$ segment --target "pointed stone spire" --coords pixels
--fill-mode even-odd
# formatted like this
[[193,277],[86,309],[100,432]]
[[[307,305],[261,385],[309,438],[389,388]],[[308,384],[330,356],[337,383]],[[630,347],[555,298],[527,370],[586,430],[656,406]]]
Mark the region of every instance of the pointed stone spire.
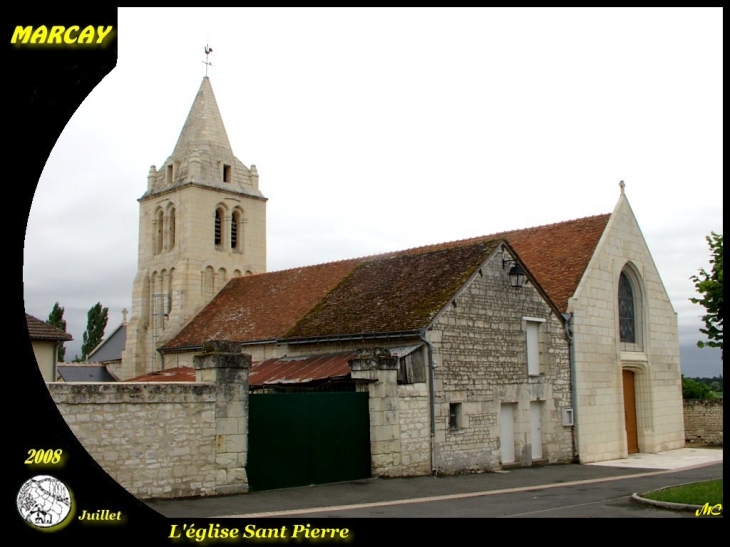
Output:
[[147,197],[184,185],[193,184],[221,189],[258,197],[264,197],[258,189],[258,181],[252,182],[250,169],[234,156],[209,78],[205,76],[196,96],[172,154],[159,170],[149,172]]
[[[255,168],[250,169],[234,156],[210,82],[206,76],[201,84],[172,154],[157,168],[153,165],[148,172],[148,189],[140,198],[138,269],[132,292],[133,307],[130,316],[120,375],[124,379],[162,369],[162,355],[157,351],[206,305],[226,280],[244,272],[260,273],[266,271],[266,199],[258,188],[259,178]],[[165,304],[162,313],[152,312],[159,304]]]
[[213,158],[222,159],[229,156],[232,160],[233,154],[218,106],[208,77],[204,77],[172,155],[173,159],[177,161],[186,160],[192,151],[207,152]]

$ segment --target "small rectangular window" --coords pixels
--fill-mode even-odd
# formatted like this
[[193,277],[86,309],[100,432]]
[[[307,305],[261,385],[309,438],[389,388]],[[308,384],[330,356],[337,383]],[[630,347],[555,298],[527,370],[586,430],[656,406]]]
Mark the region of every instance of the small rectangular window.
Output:
[[574,419],[573,408],[562,408],[562,426],[574,426]]
[[449,408],[449,425],[451,430],[460,429],[462,426],[462,403],[450,403]]
[[528,375],[532,376],[536,376],[540,374],[540,365],[539,360],[540,356],[539,347],[539,333],[540,323],[533,321],[526,321],[527,339],[527,353]]
[[224,163],[223,168],[223,181],[227,183],[231,183],[231,166]]
[[167,184],[171,184],[173,181],[173,166],[172,164],[167,166]]

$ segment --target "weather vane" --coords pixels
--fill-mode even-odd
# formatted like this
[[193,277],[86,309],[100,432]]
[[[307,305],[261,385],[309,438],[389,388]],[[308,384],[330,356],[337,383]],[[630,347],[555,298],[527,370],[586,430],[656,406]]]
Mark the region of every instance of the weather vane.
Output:
[[207,74],[208,66],[213,66],[211,65],[213,64],[208,61],[208,55],[214,50],[211,48],[206,44],[205,48],[206,60],[201,62],[203,62],[206,66],[206,70],[205,75],[207,78]]

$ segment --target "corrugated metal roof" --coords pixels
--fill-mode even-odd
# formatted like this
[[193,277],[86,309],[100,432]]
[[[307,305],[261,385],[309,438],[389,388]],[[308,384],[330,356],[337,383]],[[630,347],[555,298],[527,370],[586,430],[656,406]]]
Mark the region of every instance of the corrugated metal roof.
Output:
[[128,382],[195,382],[196,378],[195,369],[191,367],[177,367],[154,372],[126,380]]
[[272,358],[257,363],[251,366],[249,377],[249,386],[254,387],[277,384],[298,384],[321,380],[337,378],[345,378],[349,376],[350,370],[348,361],[356,356],[354,352],[295,357]]
[[[356,352],[343,352],[339,353],[304,356],[273,358],[255,363],[251,366],[249,376],[249,387],[260,387],[277,384],[301,384],[330,379],[343,379],[349,377],[350,373],[349,361],[356,356]],[[420,348],[422,344],[401,347],[387,348],[393,356],[401,358]]]

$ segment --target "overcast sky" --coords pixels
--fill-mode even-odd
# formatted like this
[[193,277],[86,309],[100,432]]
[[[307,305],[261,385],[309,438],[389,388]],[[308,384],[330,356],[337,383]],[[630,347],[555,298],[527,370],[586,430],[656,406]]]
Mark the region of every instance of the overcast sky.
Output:
[[723,33],[722,8],[632,9],[328,9],[182,9],[119,9],[118,65],[89,96],[61,134],[39,181],[28,223],[24,259],[25,311],[45,321],[56,300],[63,306],[73,342],[67,344],[67,360],[79,355],[88,309],[98,301],[111,309],[107,335],[122,321],[122,308],[131,309],[131,292],[137,265],[139,197],[145,192],[149,165],[161,166],[173,149],[206,70],[204,45],[212,47],[208,72],[235,156],[246,165],[256,164],[267,203],[269,271],[465,238],[611,212],[619,197],[619,181],[624,179],[628,196],[678,316],[684,375],[713,377],[723,372],[719,351],[696,348],[703,309],[688,300],[697,294],[689,277],[710,265],[706,235],[723,230]]

